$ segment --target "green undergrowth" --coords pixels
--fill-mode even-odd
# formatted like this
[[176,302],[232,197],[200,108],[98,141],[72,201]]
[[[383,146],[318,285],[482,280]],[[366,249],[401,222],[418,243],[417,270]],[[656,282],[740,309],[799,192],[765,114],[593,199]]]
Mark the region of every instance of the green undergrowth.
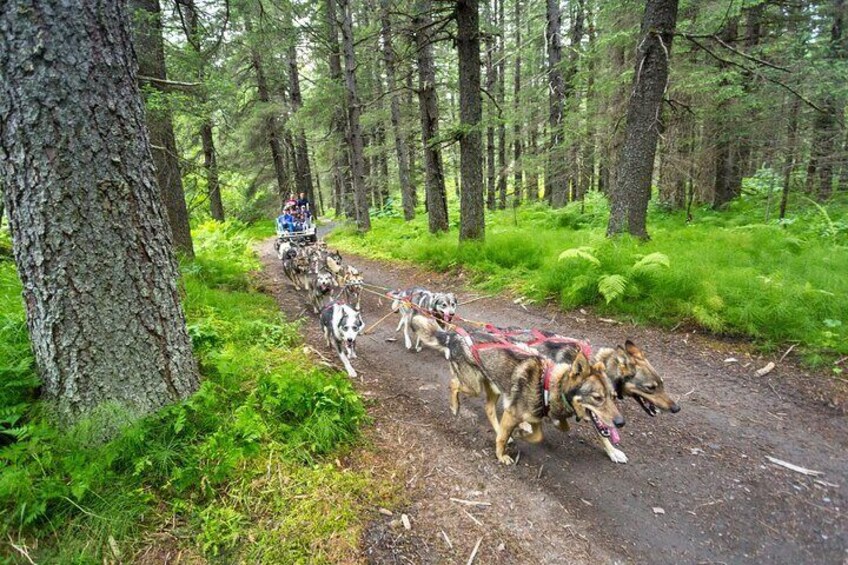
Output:
[[[131,561],[164,562],[166,554],[229,562],[332,562],[356,560],[364,509],[394,496],[352,454],[367,416],[363,404],[345,376],[317,368],[304,354],[298,325],[285,321],[273,299],[252,289],[248,273],[259,265],[251,252],[249,232],[242,225],[207,223],[193,230],[197,260],[183,265],[184,304],[190,332],[204,379],[199,390],[189,399],[125,428],[107,444],[96,439],[105,419],[114,418],[116,409],[108,407],[66,431],[51,426],[37,399],[38,381],[28,343],[19,282],[10,260],[0,262],[0,562],[26,562],[25,553],[37,563],[93,563]],[[354,459],[350,465],[340,465],[339,460]]]
[[[607,239],[605,233],[608,211],[605,197],[590,194],[583,210],[578,202],[556,211],[540,203],[487,214],[486,242],[458,244],[455,222],[448,234],[429,235],[424,213],[408,224],[395,214],[374,219],[371,232],[364,236],[347,227],[333,233],[332,242],[342,249],[378,258],[409,261],[442,271],[463,268],[479,288],[493,291],[508,289],[537,300],[554,299],[565,309],[592,305],[599,314],[669,327],[682,323],[696,325],[717,334],[749,337],[766,349],[797,343],[812,365],[848,352],[848,202],[844,198],[822,207],[800,196],[792,200],[786,221],[776,221],[777,196],[770,203],[753,179],[749,179],[748,194],[720,213],[705,207],[693,211],[693,221],[687,222],[684,212],[669,212],[652,204],[649,214],[650,242],[644,243],[626,237]],[[764,218],[768,206],[771,218]]]

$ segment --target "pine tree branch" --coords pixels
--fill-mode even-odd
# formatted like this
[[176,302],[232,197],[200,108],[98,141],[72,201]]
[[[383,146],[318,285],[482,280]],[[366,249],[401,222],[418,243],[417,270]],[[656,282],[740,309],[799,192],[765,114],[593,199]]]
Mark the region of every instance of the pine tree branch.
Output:
[[191,83],[179,81],[176,81],[143,75],[136,75],[139,81],[147,82],[170,88],[185,89],[193,89],[202,86],[202,83],[198,82]]

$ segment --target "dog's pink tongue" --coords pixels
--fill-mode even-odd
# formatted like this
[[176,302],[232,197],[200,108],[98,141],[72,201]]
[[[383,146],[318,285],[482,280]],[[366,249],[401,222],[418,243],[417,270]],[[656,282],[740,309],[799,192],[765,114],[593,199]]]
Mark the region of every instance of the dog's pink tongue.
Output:
[[617,428],[611,426],[610,431],[610,441],[615,445],[619,444],[620,440],[620,437]]

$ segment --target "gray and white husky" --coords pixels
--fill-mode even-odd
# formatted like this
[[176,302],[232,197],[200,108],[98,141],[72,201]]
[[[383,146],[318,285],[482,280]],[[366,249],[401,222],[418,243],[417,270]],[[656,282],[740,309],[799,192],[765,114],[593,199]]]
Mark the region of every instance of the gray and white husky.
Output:
[[333,301],[322,308],[320,315],[320,324],[328,345],[334,347],[348,374],[352,379],[358,375],[349,360],[356,358],[355,343],[357,338],[363,327],[363,323],[360,313],[346,303],[339,301]]
[[400,321],[395,331],[404,330],[405,345],[408,350],[413,347],[409,330],[413,315],[416,313],[433,316],[443,328],[455,317],[457,307],[457,299],[453,293],[447,293],[433,292],[420,287],[414,287],[409,289],[392,291],[389,295],[393,300],[392,307],[393,312],[400,312]]

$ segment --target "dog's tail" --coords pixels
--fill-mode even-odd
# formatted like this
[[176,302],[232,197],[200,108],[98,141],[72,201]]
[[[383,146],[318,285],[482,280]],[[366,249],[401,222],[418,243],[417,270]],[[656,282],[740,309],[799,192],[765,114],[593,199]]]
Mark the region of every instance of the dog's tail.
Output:
[[460,335],[453,331],[449,330],[442,330],[437,321],[430,317],[418,314],[414,314],[411,320],[411,327],[414,333],[423,345],[442,352],[447,360],[456,355],[462,355],[461,347],[464,343],[464,339]]

